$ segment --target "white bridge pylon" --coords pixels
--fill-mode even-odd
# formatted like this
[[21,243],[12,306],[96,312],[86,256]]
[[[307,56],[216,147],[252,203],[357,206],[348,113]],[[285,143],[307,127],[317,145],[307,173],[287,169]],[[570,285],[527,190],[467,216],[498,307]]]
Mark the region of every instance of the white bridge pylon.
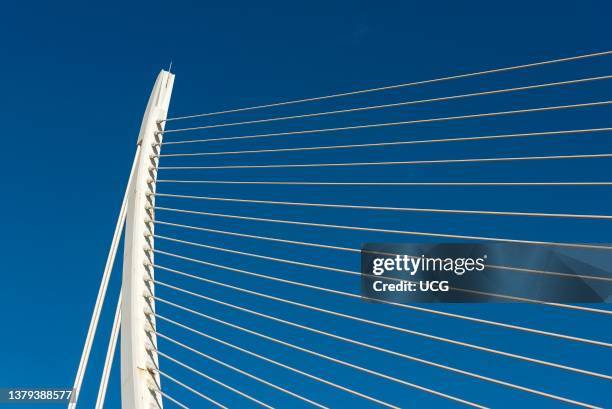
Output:
[[121,399],[123,409],[150,409],[163,407],[157,365],[154,307],[153,268],[153,225],[152,221],[159,149],[173,87],[175,74],[162,70],[158,76],[148,101],[140,129],[135,156],[107,259],[75,379],[73,389],[73,397],[67,408],[73,409],[77,407],[80,392],[105,298],[121,234],[125,228],[122,292],[118,301],[121,305],[116,312],[95,409],[103,409],[104,398],[112,364],[119,325],[121,325]]
[[140,152],[132,183],[129,188],[125,236],[122,287],[123,294],[121,309],[121,397],[123,409],[143,409],[158,408],[162,406],[161,400],[156,347],[154,307],[153,268],[153,231],[154,227],[152,222],[157,164],[161,139],[173,87],[174,75],[163,70],[158,76],[147,105],[138,139]]

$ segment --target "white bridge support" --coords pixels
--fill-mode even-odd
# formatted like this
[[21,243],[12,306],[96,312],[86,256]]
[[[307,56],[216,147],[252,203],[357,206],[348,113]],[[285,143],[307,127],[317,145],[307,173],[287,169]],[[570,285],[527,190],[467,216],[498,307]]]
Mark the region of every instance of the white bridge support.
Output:
[[121,325],[121,397],[123,409],[150,409],[162,407],[159,375],[157,371],[158,362],[156,350],[157,344],[155,335],[151,330],[155,328],[155,317],[151,314],[155,308],[153,298],[153,254],[153,210],[158,158],[154,158],[159,152],[162,135],[159,131],[163,130],[173,87],[174,75],[166,71],[161,71],[157,78],[146,108],[138,139],[140,154],[137,161],[133,182],[130,187],[126,222],[122,286]]

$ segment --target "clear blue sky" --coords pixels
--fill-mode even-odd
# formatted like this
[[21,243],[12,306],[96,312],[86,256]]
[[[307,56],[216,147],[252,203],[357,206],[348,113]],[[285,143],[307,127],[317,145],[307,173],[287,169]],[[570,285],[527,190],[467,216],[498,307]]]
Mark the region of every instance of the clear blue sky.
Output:
[[[607,50],[610,46],[610,5],[605,2],[434,2],[310,2],[306,5],[240,2],[228,7],[209,2],[4,2],[0,16],[2,97],[0,103],[2,123],[2,211],[0,310],[0,386],[71,386],[128,174],[144,106],[157,72],[172,61],[176,79],[170,115],[197,113],[366,88]],[[384,189],[377,195],[356,188],[282,189],[223,186],[192,188],[163,185],[159,191],[246,197],[449,208],[610,213],[610,188],[547,189]],[[373,332],[369,329],[193,283],[159,272],[159,278],[265,311],[465,369],[603,406],[610,406],[610,382],[491,356],[406,335]],[[432,333],[593,370],[610,372],[610,353],[597,348],[409,312],[292,290],[159,256],[159,262],[199,274]],[[164,204],[185,208],[415,230],[545,240],[610,242],[610,225],[603,222],[546,221],[476,217],[385,214],[313,210],[162,200]],[[235,171],[161,174],[163,178],[282,180],[609,180],[610,160],[547,163],[482,165],[319,171]],[[558,403],[414,363],[398,361],[207,304],[159,290],[165,297],[322,351],[332,351],[346,359],[433,388],[495,407],[558,407]],[[413,139],[610,126],[610,108],[597,108],[573,113],[541,114],[372,131],[201,145],[193,148],[203,151]],[[536,155],[612,152],[609,134],[596,135],[367,151],[166,160],[163,164],[267,163]],[[612,96],[610,83],[600,83],[427,105],[404,109],[283,124],[169,136],[167,140],[210,135],[231,136],[279,130],[304,129],[607,100]],[[588,61],[265,112],[188,123],[200,124],[383,103],[610,74],[612,57]],[[197,327],[393,403],[418,407],[454,407],[446,400],[336,367],[160,306],[160,312],[172,314]],[[612,327],[606,317],[525,305],[461,305],[435,308],[599,339],[612,339]],[[415,239],[177,216],[159,213],[159,218],[216,228],[355,247],[366,241],[399,241]],[[273,381],[334,406],[347,396],[219,347],[163,324],[165,332]],[[264,254],[354,269],[359,266],[356,256],[160,228],[165,234]],[[158,247],[207,260],[350,291],[358,291],[358,282],[325,272],[271,264],[162,243]],[[287,407],[299,403],[188,354],[159,344],[207,372],[274,405]],[[232,407],[248,407],[250,403],[163,362],[172,373]],[[82,408],[92,407],[106,340],[101,337],[86,380]],[[117,407],[119,378],[114,371],[108,407]],[[186,402],[198,402],[166,381],[163,385]],[[107,335],[112,305],[105,309],[102,333]],[[120,274],[116,270],[109,294],[116,296]],[[358,407],[363,401],[351,400],[347,405]]]

